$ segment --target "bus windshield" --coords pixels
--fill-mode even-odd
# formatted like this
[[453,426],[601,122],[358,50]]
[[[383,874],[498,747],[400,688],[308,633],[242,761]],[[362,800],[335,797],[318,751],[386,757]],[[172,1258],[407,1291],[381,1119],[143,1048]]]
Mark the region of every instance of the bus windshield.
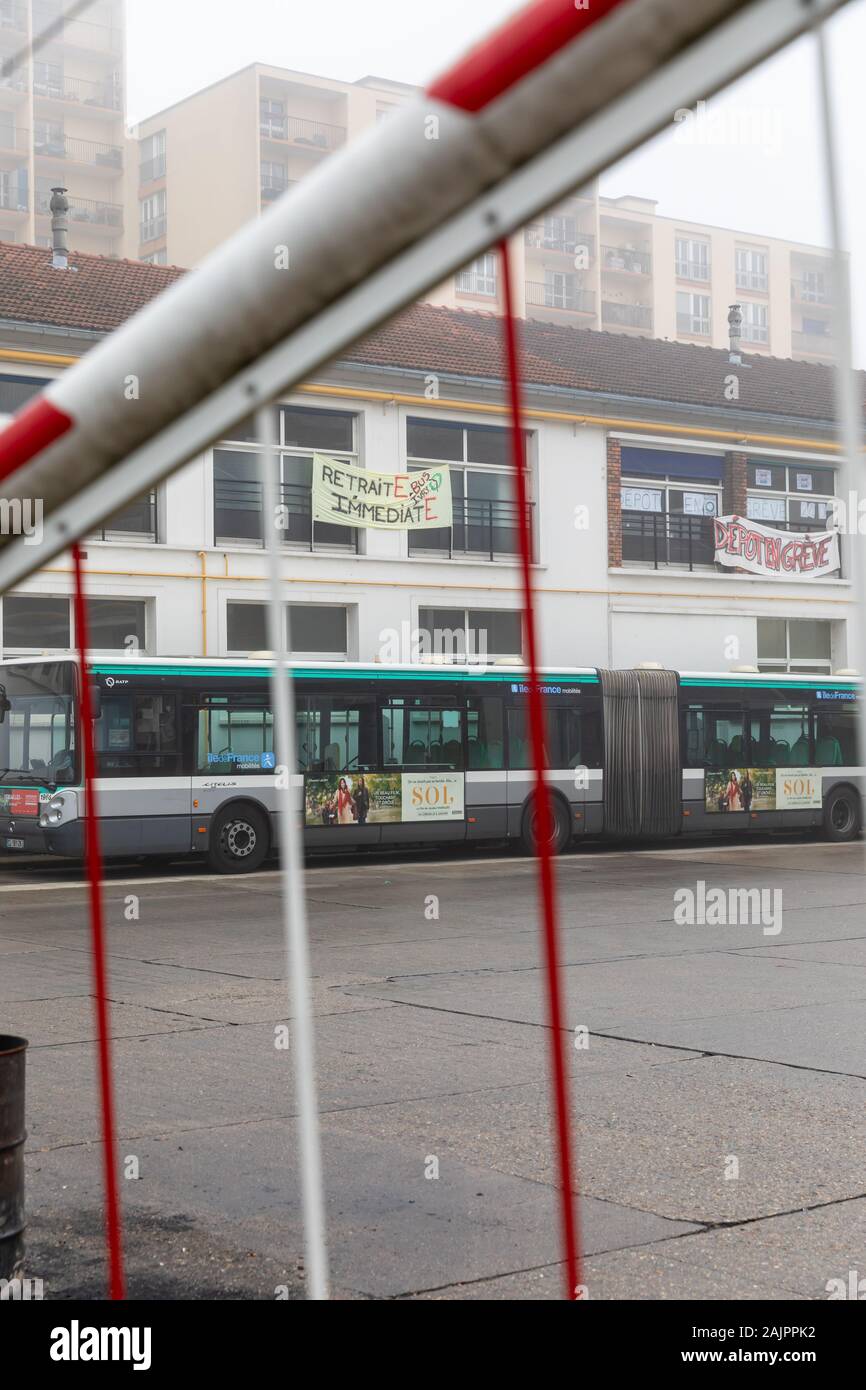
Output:
[[71,662],[48,662],[0,667],[0,704],[4,712],[0,726],[0,782],[17,784],[21,783],[38,785],[69,784],[76,780],[75,751],[75,668]]

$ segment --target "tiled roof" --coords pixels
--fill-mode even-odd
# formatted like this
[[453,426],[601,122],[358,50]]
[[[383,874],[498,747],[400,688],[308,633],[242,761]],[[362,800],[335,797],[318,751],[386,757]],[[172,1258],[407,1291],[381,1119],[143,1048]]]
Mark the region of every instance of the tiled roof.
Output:
[[[733,367],[725,350],[528,321],[520,326],[525,382],[615,397],[724,409],[726,379],[734,372],[739,382],[739,399],[729,403],[737,411],[827,421],[836,417],[833,367],[746,353],[743,367]],[[183,269],[71,252],[69,272],[53,270],[50,251],[0,242],[0,319],[109,333],[185,273]],[[450,375],[501,380],[504,374],[501,322],[496,315],[417,304],[342,355],[344,361]],[[860,373],[862,395],[866,400],[866,374]]]

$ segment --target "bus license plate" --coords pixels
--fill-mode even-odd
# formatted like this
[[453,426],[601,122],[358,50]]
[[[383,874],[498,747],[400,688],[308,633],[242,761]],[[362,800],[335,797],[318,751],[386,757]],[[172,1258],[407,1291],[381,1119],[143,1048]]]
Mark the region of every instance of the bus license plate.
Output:
[[25,847],[24,839],[10,838],[5,839],[5,846],[7,850],[23,850]]

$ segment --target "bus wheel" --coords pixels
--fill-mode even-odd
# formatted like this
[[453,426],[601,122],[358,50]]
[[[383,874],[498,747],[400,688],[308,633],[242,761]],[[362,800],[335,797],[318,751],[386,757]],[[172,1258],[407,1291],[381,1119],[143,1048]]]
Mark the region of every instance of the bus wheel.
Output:
[[849,841],[857,837],[860,826],[860,814],[859,799],[856,792],[850,788],[842,787],[831,793],[824,811],[824,824],[826,837],[833,842]]
[[[559,855],[566,848],[570,840],[571,828],[568,814],[559,797],[551,795],[549,799],[550,815],[552,823],[552,831],[549,845],[551,854]],[[537,848],[538,826],[538,815],[536,803],[532,800],[527,806],[524,812],[521,830],[521,842],[527,853],[534,854]]]
[[265,816],[257,809],[247,806],[228,806],[216,814],[211,825],[209,859],[211,867],[218,872],[227,873],[252,872],[260,867],[268,851],[268,828]]

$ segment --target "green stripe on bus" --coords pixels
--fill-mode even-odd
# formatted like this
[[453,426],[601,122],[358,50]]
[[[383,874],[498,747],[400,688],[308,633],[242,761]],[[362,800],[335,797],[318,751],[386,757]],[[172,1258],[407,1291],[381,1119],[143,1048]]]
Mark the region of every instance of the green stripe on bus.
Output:
[[[526,677],[497,673],[456,673],[438,670],[412,671],[387,669],[352,670],[304,668],[295,670],[294,675],[303,678],[354,680],[390,680],[401,679],[427,681],[464,682],[462,681],[526,684]],[[205,677],[248,677],[270,678],[271,669],[263,667],[207,667],[140,666],[129,663],[118,665],[99,664],[91,665],[91,671],[98,675],[159,675]],[[562,684],[598,684],[597,675],[552,675],[545,673],[541,678],[541,685]]]

